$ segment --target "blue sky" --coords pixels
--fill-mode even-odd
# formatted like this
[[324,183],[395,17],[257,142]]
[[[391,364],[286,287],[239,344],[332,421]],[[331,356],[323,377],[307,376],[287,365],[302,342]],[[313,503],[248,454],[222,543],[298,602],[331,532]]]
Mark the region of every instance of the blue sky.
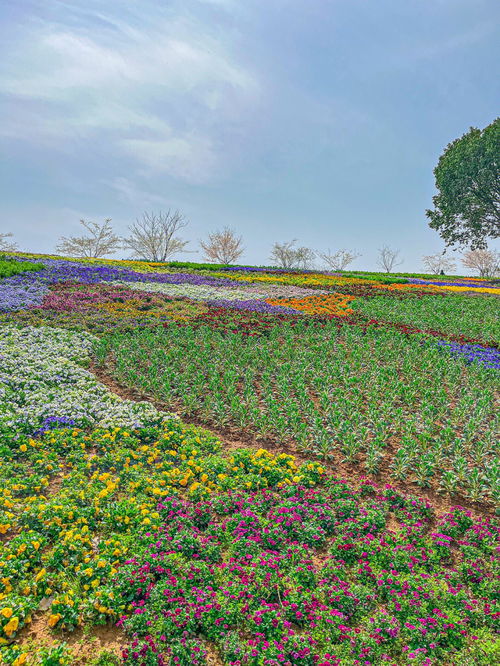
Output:
[[[400,249],[405,270],[422,270],[421,256],[443,249],[438,235],[427,227],[425,213],[434,192],[433,169],[444,146],[472,126],[484,127],[498,115],[499,89],[495,83],[500,5],[491,0],[81,0],[7,0],[0,5],[0,195],[1,231],[13,231],[21,248],[31,251],[52,251],[59,236],[79,233],[79,220],[111,217],[119,234],[145,209],[180,208],[191,221],[185,232],[194,251],[208,232],[227,224],[243,235],[246,248],[242,261],[266,264],[272,242],[294,239],[316,250],[350,248],[362,253],[352,268],[376,270],[377,248],[384,244]],[[201,253],[177,258],[201,259]]]

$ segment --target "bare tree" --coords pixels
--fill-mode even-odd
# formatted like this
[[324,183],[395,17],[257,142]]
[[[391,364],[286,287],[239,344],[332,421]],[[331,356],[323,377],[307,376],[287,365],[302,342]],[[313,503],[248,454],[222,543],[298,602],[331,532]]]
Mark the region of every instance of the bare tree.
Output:
[[177,235],[179,230],[187,226],[187,222],[184,217],[178,210],[174,211],[169,210],[166,212],[152,213],[144,212],[141,219],[136,219],[135,223],[129,227],[130,236],[123,241],[125,247],[131,250],[135,258],[143,259],[156,262],[164,262],[175,253],[182,252],[189,241],[185,241]]
[[486,249],[467,250],[462,257],[462,262],[465,267],[470,268],[479,272],[480,277],[484,278],[489,277],[493,277],[500,273],[500,252]]
[[453,259],[444,255],[444,253],[438,253],[422,257],[422,262],[429,272],[437,275],[442,273],[449,274],[456,270],[456,264]]
[[317,252],[318,256],[326,263],[328,267],[335,271],[342,271],[357,258],[362,255],[356,252],[351,252],[345,249],[340,249],[333,253],[328,249],[327,253]]
[[200,241],[200,245],[204,252],[205,256],[208,261],[226,264],[229,264],[235,261],[240,257],[244,250],[241,236],[237,237],[234,230],[224,226],[223,230],[218,230],[208,235],[208,242]]
[[399,250],[393,250],[388,246],[384,246],[378,250],[379,254],[379,257],[377,262],[379,266],[388,273],[392,272],[393,268],[398,265],[402,264],[402,260],[398,261],[399,255]]
[[97,223],[90,221],[80,220],[81,225],[87,230],[88,235],[79,237],[61,237],[55,251],[64,255],[77,257],[92,258],[98,258],[115,253],[117,249],[121,247],[121,239],[115,235],[111,226],[111,218],[107,218],[103,223]]
[[313,263],[315,258],[315,254],[311,249],[304,247],[295,247],[297,240],[295,239],[291,241],[280,243],[274,243],[270,256],[270,260],[276,265],[286,269],[308,269]]
[[19,248],[15,242],[8,240],[14,236],[11,232],[9,233],[0,233],[0,252],[14,252]]

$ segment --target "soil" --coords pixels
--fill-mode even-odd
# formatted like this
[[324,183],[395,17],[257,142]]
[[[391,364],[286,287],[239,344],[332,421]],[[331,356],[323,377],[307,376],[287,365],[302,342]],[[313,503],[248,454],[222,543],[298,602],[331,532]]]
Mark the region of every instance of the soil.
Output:
[[43,648],[57,647],[61,642],[65,642],[72,657],[71,666],[83,666],[88,664],[103,652],[120,657],[128,642],[126,637],[122,631],[113,625],[87,627],[77,629],[72,632],[54,632],[48,626],[48,613],[37,612],[34,616],[31,623],[23,628],[16,639],[16,644],[23,649],[30,650],[35,654]]

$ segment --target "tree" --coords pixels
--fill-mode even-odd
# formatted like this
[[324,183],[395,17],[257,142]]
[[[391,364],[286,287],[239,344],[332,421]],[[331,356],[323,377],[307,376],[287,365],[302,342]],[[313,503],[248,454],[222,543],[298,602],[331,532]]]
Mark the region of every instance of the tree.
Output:
[[358,252],[351,252],[345,249],[341,249],[333,253],[328,249],[327,253],[317,252],[318,256],[334,271],[342,271],[357,258],[361,256]]
[[274,265],[287,269],[306,269],[311,266],[315,258],[315,254],[311,249],[304,247],[295,247],[297,240],[295,239],[291,241],[281,243],[275,242],[270,255],[270,259]]
[[244,250],[242,243],[242,237],[237,237],[234,230],[224,226],[223,230],[218,230],[208,235],[208,242],[200,241],[200,245],[205,253],[205,257],[208,261],[225,264],[229,264],[234,262],[240,257]]
[[74,237],[60,237],[58,245],[56,247],[56,252],[65,255],[77,257],[92,258],[99,258],[116,252],[121,246],[121,239],[115,235],[111,226],[111,218],[107,218],[103,223],[97,223],[81,219],[80,223],[88,232],[88,236]]
[[166,212],[152,213],[144,212],[141,219],[136,219],[135,223],[129,227],[130,236],[123,241],[125,247],[133,252],[135,258],[158,262],[164,262],[175,253],[183,251],[188,242],[177,236],[179,230],[187,226],[187,222],[184,217],[178,210],[173,212],[169,210]]
[[500,252],[486,249],[470,249],[464,253],[462,260],[463,265],[474,270],[477,270],[481,278],[493,277],[500,272]]
[[387,246],[384,246],[378,250],[379,255],[377,263],[388,273],[392,272],[393,268],[398,265],[402,264],[402,260],[398,260],[399,254],[399,250],[394,250]]
[[14,234],[10,233],[0,233],[0,252],[15,252],[18,248],[16,243],[6,239],[12,238]]
[[429,272],[437,275],[442,273],[451,274],[456,268],[456,264],[454,260],[448,257],[444,256],[444,253],[437,253],[435,254],[422,257],[422,261]]
[[497,119],[483,130],[471,127],[468,132],[448,145],[439,160],[434,172],[438,194],[433,197],[434,210],[427,210],[426,215],[430,219],[429,226],[438,231],[447,245],[469,246],[472,250],[486,247],[487,238],[500,238],[500,118]]

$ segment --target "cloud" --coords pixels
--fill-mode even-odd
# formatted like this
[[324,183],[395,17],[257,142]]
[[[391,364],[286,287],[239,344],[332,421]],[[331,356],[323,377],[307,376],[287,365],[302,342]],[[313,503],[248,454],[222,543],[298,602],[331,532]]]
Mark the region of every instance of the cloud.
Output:
[[[27,27],[19,26],[15,37],[4,44],[0,67],[0,93],[8,110],[0,120],[0,133],[5,137],[68,149],[68,141],[85,139],[96,140],[116,156],[125,153],[137,169],[147,168],[189,181],[205,180],[216,171],[215,166],[223,167],[226,153],[225,139],[231,144],[231,132],[251,117],[252,111],[259,103],[261,88],[255,72],[249,70],[232,51],[230,38],[226,38],[210,24],[197,21],[194,12],[177,9],[168,13],[155,3],[141,3],[141,12],[132,12],[128,3],[114,5],[115,13],[105,15],[79,0],[70,7],[58,2],[57,21],[33,20]],[[78,9],[80,13],[78,22],[73,17]]]
[[122,202],[143,208],[170,207],[170,202],[166,197],[147,191],[136,185],[136,183],[125,177],[116,177],[109,180],[104,180],[103,183],[114,191]]
[[212,141],[205,137],[200,137],[193,134],[182,136],[173,136],[164,140],[153,139],[147,140],[130,139],[120,142],[123,149],[136,157],[153,172],[165,172],[173,176],[177,176],[191,183],[201,183],[209,180],[216,167],[217,158]]

